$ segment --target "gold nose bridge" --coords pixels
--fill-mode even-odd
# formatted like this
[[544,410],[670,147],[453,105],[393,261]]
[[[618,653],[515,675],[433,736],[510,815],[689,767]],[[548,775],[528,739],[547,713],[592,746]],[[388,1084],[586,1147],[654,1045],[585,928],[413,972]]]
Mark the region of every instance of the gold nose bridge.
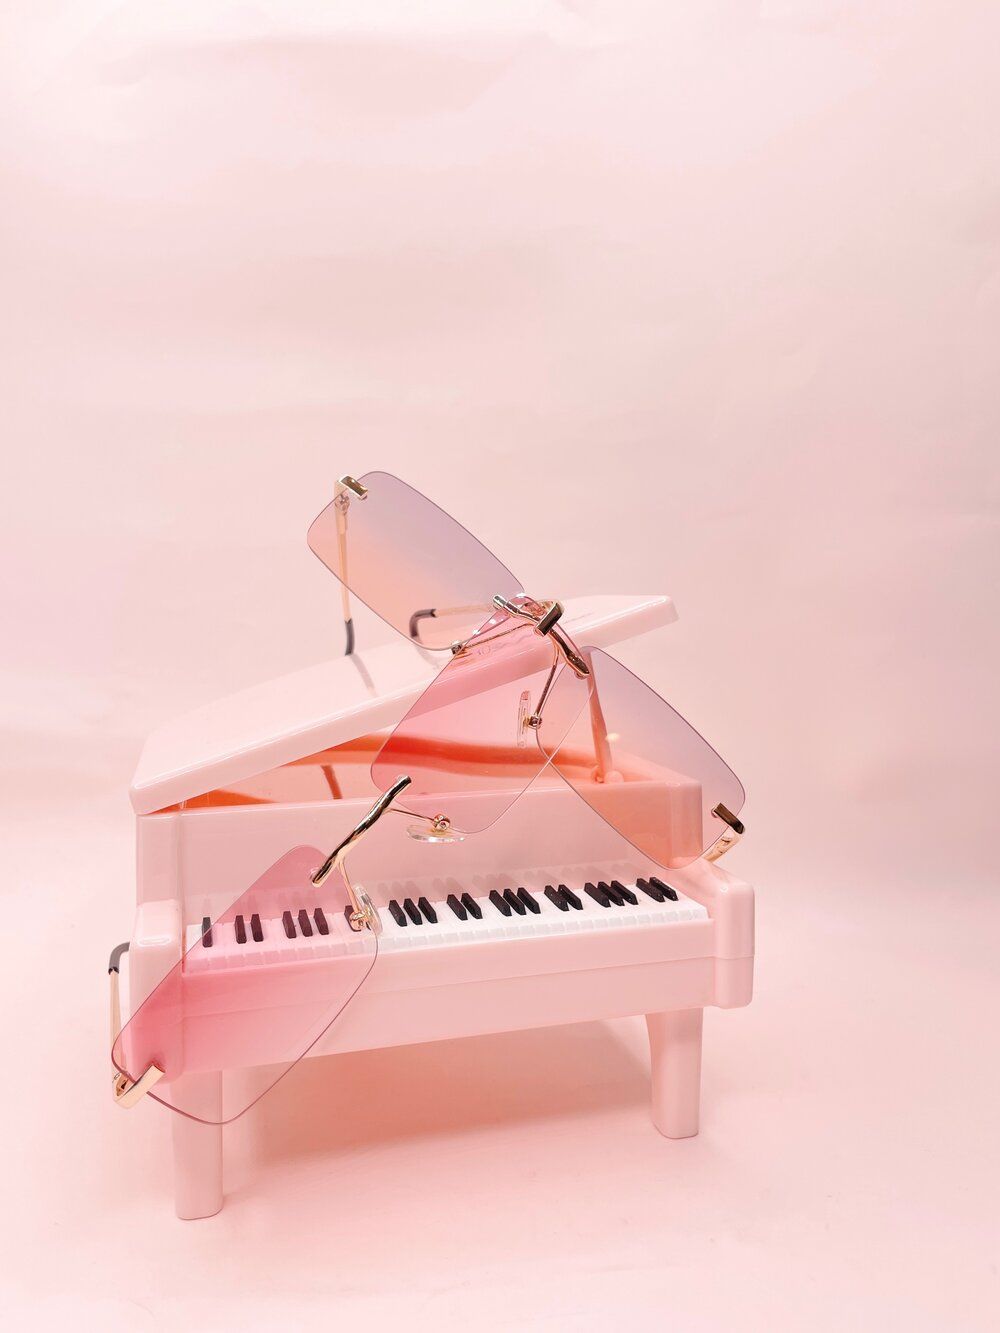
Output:
[[367,926],[376,935],[382,931],[377,911],[366,893],[353,885],[345,864],[346,856],[357,842],[364,837],[390,807],[393,801],[411,782],[410,776],[401,775],[376,801],[372,807],[329,855],[320,867],[314,871],[311,881],[314,886],[320,886],[334,869],[339,869],[351,900],[352,911],[348,919],[352,929],[358,932]]
[[493,597],[493,604],[497,609],[529,621],[539,633],[552,639],[562,657],[578,677],[585,678],[591,675],[590,668],[567,635],[557,625],[564,612],[564,606],[558,601],[539,602],[529,598],[523,606],[498,594]]
[[494,607],[508,614],[528,621],[538,633],[551,639],[556,649],[553,661],[535,707],[529,711],[523,699],[519,703],[517,733],[519,737],[527,727],[537,732],[541,725],[544,707],[554,685],[561,658],[579,678],[591,678],[591,670],[572,642],[558,627],[558,622],[564,613],[564,606],[559,601],[539,602],[527,597],[523,604],[514,602],[498,594],[492,598]]

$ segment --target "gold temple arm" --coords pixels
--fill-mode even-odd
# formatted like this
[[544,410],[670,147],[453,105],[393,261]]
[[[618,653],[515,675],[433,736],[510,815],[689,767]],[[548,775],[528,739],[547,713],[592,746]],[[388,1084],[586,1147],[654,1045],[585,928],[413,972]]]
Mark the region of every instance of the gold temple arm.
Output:
[[489,604],[484,603],[461,606],[442,608],[431,607],[418,610],[411,615],[409,622],[409,634],[412,640],[419,641],[420,626],[423,620],[442,618],[462,614],[467,614],[478,611],[487,612],[491,609]]
[[361,500],[365,499],[368,493],[367,488],[351,476],[346,475],[338,479],[334,502],[336,509],[337,528],[341,573],[342,610],[345,626],[345,655],[353,655],[355,644],[355,637],[347,576],[348,572],[347,537],[347,515],[352,495]]
[[[133,1080],[117,1069],[113,1072],[112,1088],[115,1104],[128,1109],[137,1102],[163,1077],[164,1071],[152,1063],[138,1080]],[[111,1047],[113,1051],[121,1031],[121,1018],[119,976],[120,959],[129,947],[127,943],[114,948],[109,962]]]

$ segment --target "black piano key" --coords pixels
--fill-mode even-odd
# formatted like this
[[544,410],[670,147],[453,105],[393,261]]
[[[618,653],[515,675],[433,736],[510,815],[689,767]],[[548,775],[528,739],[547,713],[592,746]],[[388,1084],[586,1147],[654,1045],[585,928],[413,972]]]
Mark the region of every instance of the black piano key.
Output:
[[290,910],[284,910],[282,917],[282,921],[285,933],[287,938],[292,939],[296,938],[296,932],[291,912]]
[[202,943],[204,948],[212,948],[214,943],[211,925],[211,920],[208,916],[204,916],[202,924]]
[[436,911],[425,896],[421,896],[418,900],[417,904],[425,919],[432,924],[436,924],[438,919]]
[[320,935],[325,936],[329,934],[329,925],[322,908],[318,906],[314,911],[313,916],[318,931]]
[[645,878],[639,878],[636,882],[638,889],[660,904],[664,901],[664,896],[660,890],[654,887]]
[[529,911],[535,914],[539,914],[541,909],[538,903],[531,893],[523,887],[519,887],[517,891],[517,896]]
[[388,905],[390,913],[398,926],[403,927],[407,927],[407,919],[402,908],[397,900],[391,899]]
[[511,909],[508,903],[500,892],[496,890],[492,890],[489,895],[489,899],[502,915],[509,918],[511,915]]
[[300,909],[298,913],[298,924],[301,934],[305,937],[311,937],[313,934],[312,924],[309,918],[308,912],[304,909]]
[[583,904],[579,896],[565,884],[560,883],[558,888],[564,899],[570,906],[576,910],[582,910]]
[[650,876],[650,883],[661,891],[666,897],[672,901],[678,901],[678,895],[676,890],[655,876]]
[[590,882],[587,882],[584,887],[584,891],[596,902],[603,907],[608,908],[611,904],[611,900],[608,895],[602,889]]
[[473,897],[467,892],[462,892],[461,901],[471,916],[477,920],[482,919],[482,909]]
[[422,924],[422,919],[420,911],[411,897],[404,898],[403,908],[412,923],[416,925]]
[[565,912],[569,910],[569,903],[564,897],[561,891],[550,885],[545,887],[544,894],[558,909]]
[[625,905],[625,899],[612,885],[605,881],[598,881],[597,886],[598,890],[605,893],[613,904],[620,907]]
[[262,924],[258,913],[252,914],[250,924],[252,937],[255,942],[263,942],[263,935]]
[[616,889],[626,902],[632,905],[637,905],[639,900],[635,893],[622,884],[619,880],[615,879],[610,882],[612,888]]
[[237,943],[241,944],[245,944],[247,938],[245,920],[243,914],[238,914],[235,919],[235,935]]
[[463,921],[467,920],[468,916],[468,910],[464,903],[453,893],[447,897],[447,904],[459,919]]
[[503,896],[515,913],[521,916],[526,915],[526,908],[514,890],[508,887],[504,891]]

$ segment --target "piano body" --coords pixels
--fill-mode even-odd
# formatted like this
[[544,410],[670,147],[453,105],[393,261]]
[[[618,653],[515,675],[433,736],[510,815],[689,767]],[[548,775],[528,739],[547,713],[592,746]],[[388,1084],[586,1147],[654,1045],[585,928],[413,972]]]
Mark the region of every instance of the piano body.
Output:
[[[351,878],[371,895],[383,924],[376,962],[360,990],[308,1054],[312,1056],[621,1016],[646,1015],[651,1053],[653,1122],[667,1138],[691,1137],[698,1130],[702,1009],[746,1005],[752,993],[754,899],[751,887],[706,859],[669,872],[642,857],[557,777],[544,774],[497,824],[463,841],[432,843],[412,838],[405,815],[387,816],[351,854]],[[206,915],[214,919],[269,866],[296,845],[332,849],[366,811],[374,797],[368,767],[386,729],[396,723],[440,667],[441,657],[400,641],[267,682],[193,713],[152,734],[144,749],[130,794],[137,817],[137,907],[131,941],[118,966],[124,1021],[198,940]],[[319,931],[314,913],[323,891],[316,898],[248,936],[214,939],[212,950],[191,950],[191,964],[218,970],[317,958],[348,930],[342,917]],[[172,1112],[176,1208],[180,1218],[208,1217],[222,1206],[222,1126]],[[607,646],[675,619],[669,598],[597,596],[568,601],[563,624],[576,641]],[[274,1058],[248,1019],[238,1043],[203,1044],[186,1069],[188,1105],[201,1106],[205,1121],[222,1120],[223,1079]]]

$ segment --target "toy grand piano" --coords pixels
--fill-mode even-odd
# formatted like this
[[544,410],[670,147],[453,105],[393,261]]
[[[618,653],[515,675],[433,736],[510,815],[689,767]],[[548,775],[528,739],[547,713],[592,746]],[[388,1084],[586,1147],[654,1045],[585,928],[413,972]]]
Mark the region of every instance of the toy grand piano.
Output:
[[[294,673],[199,710],[149,737],[130,792],[137,817],[137,907],[132,938],[111,955],[112,1019],[116,1034],[170,976],[178,987],[203,988],[198,1017],[178,1007],[166,1084],[184,1091],[171,1103],[177,1216],[208,1217],[222,1206],[222,1122],[253,1102],[253,1081],[288,1057],[274,1042],[284,1005],[310,1003],[310,988],[342,984],[345,996],[316,1041],[301,1050],[313,1056],[630,1015],[646,1015],[651,1050],[653,1123],[668,1138],[697,1133],[703,1008],[745,1006],[752,996],[753,890],[706,858],[669,872],[642,857],[557,776],[547,770],[495,825],[460,842],[428,839],[397,810],[379,821],[352,853],[351,876],[375,906],[381,932],[352,932],[342,897],[326,883],[309,892],[276,882],[263,910],[240,913],[239,898],[274,863],[334,847],[372,807],[371,759],[386,734],[436,674],[441,660],[402,640]],[[601,596],[566,602],[566,630],[601,648],[668,623],[676,617],[669,598]]]

